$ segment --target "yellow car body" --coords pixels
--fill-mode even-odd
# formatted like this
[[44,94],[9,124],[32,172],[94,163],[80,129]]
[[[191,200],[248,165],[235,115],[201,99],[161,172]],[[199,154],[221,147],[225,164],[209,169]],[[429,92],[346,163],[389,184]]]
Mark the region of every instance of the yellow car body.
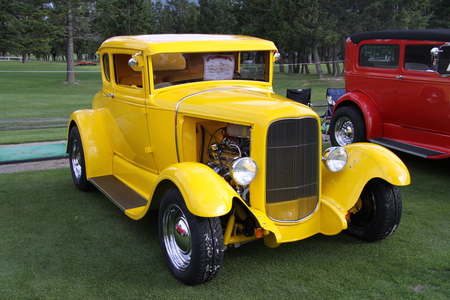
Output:
[[[170,191],[176,190],[181,196],[183,204],[167,205],[172,208],[160,214],[160,227],[165,227],[164,219],[170,220],[167,231],[160,230],[163,249],[167,250],[166,259],[172,272],[180,280],[188,284],[197,284],[213,278],[217,272],[211,271],[200,280],[191,280],[195,258],[186,254],[185,244],[195,254],[194,226],[186,215],[191,214],[200,220],[217,220],[222,229],[219,235],[218,253],[226,246],[237,246],[244,242],[262,238],[269,247],[303,239],[319,233],[333,236],[348,228],[350,217],[361,210],[361,195],[368,183],[381,180],[390,186],[402,186],[410,183],[408,170],[398,157],[384,148],[371,144],[354,144],[345,146],[348,157],[345,166],[337,172],[330,171],[323,162],[320,123],[320,119],[311,108],[275,94],[272,89],[274,58],[277,49],[272,42],[252,37],[228,35],[188,35],[149,35],[116,37],[106,40],[99,49],[103,88],[94,97],[92,108],[74,112],[69,120],[68,149],[74,181],[78,189],[85,190],[93,184],[112,200],[132,219],[140,219],[151,209],[159,209]],[[234,169],[233,163],[245,157],[250,158],[257,168],[247,165],[242,169]],[[235,176],[255,176],[250,183],[242,185]],[[169,257],[175,251],[182,261]]]

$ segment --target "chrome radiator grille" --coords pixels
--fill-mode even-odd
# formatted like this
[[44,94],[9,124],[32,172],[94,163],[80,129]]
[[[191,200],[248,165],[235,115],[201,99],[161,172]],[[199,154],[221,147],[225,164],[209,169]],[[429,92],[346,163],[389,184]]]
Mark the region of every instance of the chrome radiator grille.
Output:
[[269,217],[274,220],[278,221],[287,222],[298,221],[307,217],[315,211],[318,203],[319,177],[319,164],[320,162],[318,124],[315,118],[306,117],[299,119],[284,119],[273,122],[268,129],[267,152],[266,197],[266,210]]

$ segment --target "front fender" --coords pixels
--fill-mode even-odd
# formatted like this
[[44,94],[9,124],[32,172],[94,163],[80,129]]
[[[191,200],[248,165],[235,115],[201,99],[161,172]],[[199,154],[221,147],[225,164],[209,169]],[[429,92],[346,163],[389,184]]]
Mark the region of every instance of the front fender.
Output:
[[394,185],[403,186],[410,184],[410,178],[409,171],[401,160],[393,153],[389,150],[381,146],[367,143],[357,143],[344,146],[348,154],[348,164],[342,171],[334,173],[330,171],[324,166],[322,168],[322,197],[326,199],[330,197],[343,211],[347,211],[354,206],[367,182],[374,178],[380,178]]
[[112,174],[112,160],[113,152],[107,135],[102,124],[101,119],[97,111],[92,109],[86,109],[84,110],[79,110],[72,113],[68,123],[68,134],[70,133],[70,129],[74,126],[78,127],[82,141],[85,158],[86,172],[87,178]]
[[158,178],[158,183],[163,181],[168,180],[174,183],[180,191],[183,197],[187,207],[192,214],[202,217],[216,217],[224,215],[230,211],[232,206],[233,198],[240,198],[234,189],[221,177],[209,167],[201,163],[189,162],[184,163],[178,163],[170,166],[163,171]]

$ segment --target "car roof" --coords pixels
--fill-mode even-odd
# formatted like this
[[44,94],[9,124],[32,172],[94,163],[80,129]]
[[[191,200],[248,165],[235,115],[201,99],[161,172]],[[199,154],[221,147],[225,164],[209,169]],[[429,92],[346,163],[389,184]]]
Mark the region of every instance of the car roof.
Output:
[[437,41],[450,42],[450,29],[421,29],[419,30],[395,30],[373,31],[366,32],[356,33],[350,36],[351,41],[356,44],[364,40],[385,39],[410,40],[418,40]]
[[134,49],[146,52],[148,54],[167,53],[202,52],[208,52],[247,51],[277,50],[273,42],[259,38],[239,35],[225,35],[203,34],[156,34],[154,35],[118,36],[110,38],[103,42],[99,49],[108,48],[115,48]]

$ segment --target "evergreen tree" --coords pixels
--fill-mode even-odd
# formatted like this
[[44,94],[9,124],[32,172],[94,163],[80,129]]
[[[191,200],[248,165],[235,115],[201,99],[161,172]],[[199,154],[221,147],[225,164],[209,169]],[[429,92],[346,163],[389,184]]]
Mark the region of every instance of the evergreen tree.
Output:
[[199,7],[199,11],[198,28],[199,32],[203,33],[218,34],[232,34],[237,32],[236,26],[237,22],[236,18],[233,13],[235,8],[233,7],[234,1],[230,0],[198,0]]
[[198,8],[196,4],[187,0],[166,0],[167,13],[171,15],[170,16],[172,30],[170,31],[177,33],[192,33],[196,32],[197,25],[198,19]]
[[430,2],[431,5],[428,7],[426,12],[429,17],[430,15],[430,20],[427,28],[440,29],[446,29],[450,28],[450,0],[435,0]]
[[20,53],[22,56],[22,62],[26,63],[28,54],[41,54],[50,52],[50,43],[55,32],[55,28],[48,19],[50,7],[45,1],[34,0],[22,1],[2,1],[0,9],[2,12],[2,18],[1,31],[0,35],[2,52]]
[[131,35],[146,34],[152,31],[152,24],[150,22],[150,10],[149,1],[145,0],[97,0],[95,7],[97,16],[96,17],[95,22],[97,29],[102,37],[106,39],[113,36],[122,35]]

